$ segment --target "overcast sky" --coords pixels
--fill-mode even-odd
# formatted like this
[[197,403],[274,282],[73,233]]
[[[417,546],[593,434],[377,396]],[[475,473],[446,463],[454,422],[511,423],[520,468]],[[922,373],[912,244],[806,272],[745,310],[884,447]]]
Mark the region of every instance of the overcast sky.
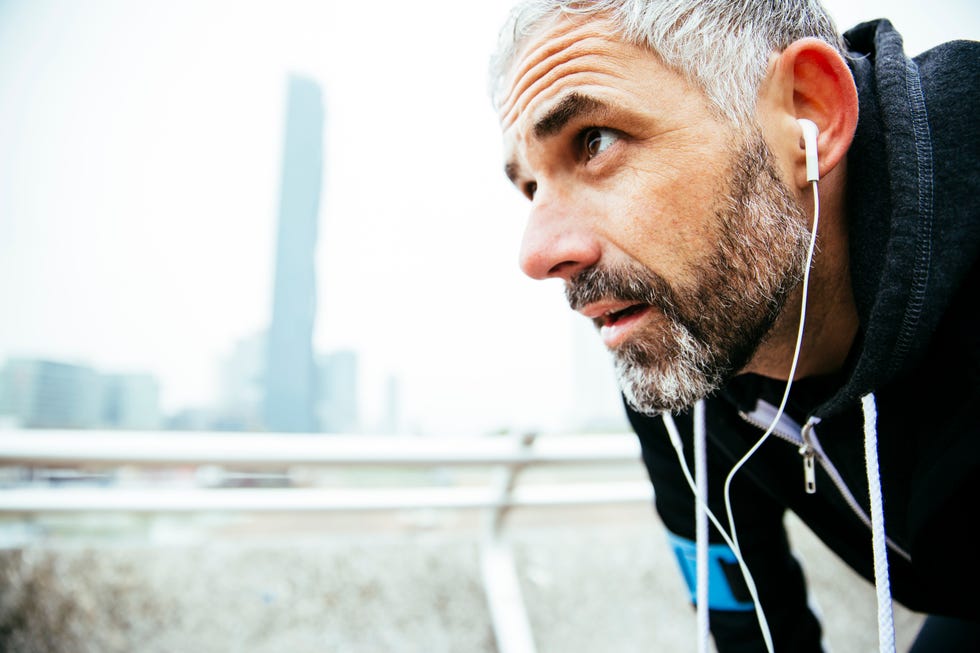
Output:
[[[499,132],[485,89],[487,59],[510,1],[353,2],[216,2],[0,0],[0,308],[0,361],[9,356],[36,356],[87,363],[105,371],[150,371],[159,377],[167,410],[213,399],[219,359],[238,341],[264,328],[269,320],[286,76],[297,71],[321,82],[326,106],[325,169],[318,253],[317,349],[356,348],[362,356],[362,405],[368,418],[379,412],[384,380],[392,374],[400,379],[406,425],[431,432],[480,430],[503,425],[552,427],[571,412],[573,321],[557,284],[527,281],[517,269],[516,254],[526,207],[501,174]],[[980,38],[980,12],[970,0],[905,3],[840,0],[828,3],[842,26],[884,15],[891,17],[913,52],[952,37]],[[604,382],[597,390],[616,411],[616,392]],[[603,355],[596,338],[589,353]]]

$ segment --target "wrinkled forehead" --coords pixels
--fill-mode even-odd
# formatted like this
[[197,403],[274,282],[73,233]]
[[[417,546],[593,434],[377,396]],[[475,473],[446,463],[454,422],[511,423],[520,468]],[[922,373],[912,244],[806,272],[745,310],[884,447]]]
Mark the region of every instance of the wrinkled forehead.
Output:
[[559,91],[561,86],[574,80],[581,82],[591,73],[595,74],[610,66],[616,50],[626,45],[614,32],[610,21],[594,16],[579,16],[572,14],[561,14],[544,20],[521,44],[504,74],[497,102],[497,108],[502,130],[507,132],[516,122]]

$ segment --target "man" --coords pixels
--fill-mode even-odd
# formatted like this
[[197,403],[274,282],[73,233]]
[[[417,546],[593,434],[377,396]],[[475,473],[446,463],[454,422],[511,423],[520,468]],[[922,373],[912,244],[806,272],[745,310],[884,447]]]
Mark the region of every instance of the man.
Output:
[[[505,143],[505,172],[531,204],[520,256],[521,268],[534,279],[561,278],[571,307],[593,321],[614,358],[630,421],[639,435],[657,504],[695,598],[710,608],[710,630],[719,651],[821,651],[821,626],[808,605],[803,572],[790,550],[782,519],[792,509],[839,557],[880,589],[882,650],[888,649],[889,594],[909,608],[930,615],[913,650],[980,650],[980,576],[970,522],[980,499],[978,280],[980,136],[974,109],[980,96],[980,46],[971,42],[950,43],[909,61],[888,21],[861,24],[842,36],[816,0],[609,0],[601,2],[534,0],[516,8],[504,30],[490,76]],[[719,527],[710,529],[710,544],[695,545],[697,505],[674,443],[691,459],[704,449],[698,484]]]

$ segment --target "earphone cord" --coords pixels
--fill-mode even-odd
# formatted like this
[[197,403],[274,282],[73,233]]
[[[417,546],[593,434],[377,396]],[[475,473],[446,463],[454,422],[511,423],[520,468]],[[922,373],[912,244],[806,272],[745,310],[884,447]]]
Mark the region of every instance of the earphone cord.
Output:
[[[756,443],[736,464],[729,473],[724,485],[724,496],[727,516],[731,529],[731,536],[734,546],[735,555],[742,561],[732,509],[730,491],[732,481],[735,475],[768,438],[775,429],[784,412],[796,372],[800,356],[804,330],[811,268],[819,222],[819,202],[818,181],[812,180],[813,206],[814,204],[812,227],[802,285],[800,315],[795,347],[789,374],[779,407],[770,425]],[[761,608],[756,600],[756,607],[766,639],[768,650],[772,652],[772,644]],[[744,573],[748,573],[743,561],[740,565]]]
[[[770,630],[759,600],[755,583],[740,551],[731,505],[730,490],[732,478],[773,432],[785,409],[799,359],[806,315],[810,271],[819,221],[819,205],[818,182],[814,179],[812,185],[814,204],[814,213],[806,264],[803,275],[800,317],[792,363],[780,405],[772,422],[757,442],[736,464],[727,476],[724,486],[724,497],[728,522],[731,526],[731,534],[724,528],[707,505],[707,485],[701,478],[697,484],[692,477],[685,458],[680,437],[672,416],[669,412],[663,412],[662,418],[688,484],[696,496],[699,512],[702,510],[718,531],[735,556],[752,599],[760,629],[769,653],[774,651]],[[697,604],[699,631],[699,650],[705,650],[707,636],[707,619],[702,614],[706,615],[707,574],[699,573],[697,579]],[[703,405],[695,409],[695,447],[697,463],[702,463],[706,437]],[[698,557],[702,558],[707,547],[707,529],[697,528]]]

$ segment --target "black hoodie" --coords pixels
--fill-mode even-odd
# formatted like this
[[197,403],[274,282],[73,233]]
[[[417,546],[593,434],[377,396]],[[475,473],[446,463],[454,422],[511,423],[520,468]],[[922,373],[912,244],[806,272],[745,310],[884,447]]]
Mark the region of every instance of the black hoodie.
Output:
[[[807,606],[804,576],[790,549],[782,521],[786,508],[795,512],[841,559],[872,583],[874,579],[861,397],[872,392],[877,406],[878,451],[893,598],[911,610],[980,621],[980,561],[971,521],[980,511],[980,291],[977,262],[980,234],[980,43],[963,41],[945,44],[910,60],[904,55],[901,37],[886,20],[861,24],[845,34],[860,101],[858,129],[847,159],[847,214],[852,285],[861,326],[846,365],[839,374],[796,381],[785,412],[799,425],[813,420],[818,461],[815,494],[805,492],[799,430],[768,439],[732,480],[731,499],[739,546],[756,584],[777,651],[820,651],[820,625]],[[728,471],[762,435],[747,417],[764,402],[778,406],[785,383],[742,374],[706,402],[710,507],[716,516],[726,515],[722,491]],[[684,538],[694,540],[694,501],[659,419],[628,410],[655,490],[656,506],[668,530]],[[720,652],[765,650],[754,613],[711,610],[712,635]],[[690,413],[676,416],[689,462],[693,443]],[[713,528],[711,542],[722,541]]]

